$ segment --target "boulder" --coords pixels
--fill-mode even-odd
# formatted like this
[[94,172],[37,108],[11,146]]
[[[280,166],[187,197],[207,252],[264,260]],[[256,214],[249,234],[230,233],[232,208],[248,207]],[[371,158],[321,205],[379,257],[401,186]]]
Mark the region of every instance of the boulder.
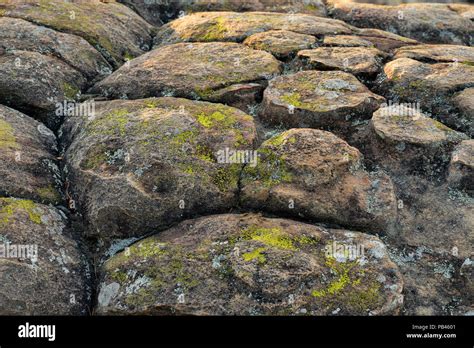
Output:
[[394,58],[409,58],[421,61],[444,62],[458,62],[462,64],[474,65],[474,48],[472,47],[457,45],[439,45],[422,45],[402,47],[396,50]]
[[260,117],[265,123],[276,126],[281,124],[287,127],[294,127],[303,128],[307,127],[318,128],[341,128],[349,132],[351,119],[370,118],[373,111],[375,111],[384,100],[384,98],[371,92],[367,87],[359,82],[356,77],[348,73],[340,71],[304,71],[293,74],[280,76],[270,81],[269,86],[264,93]]
[[159,48],[131,61],[93,87],[91,93],[99,93],[110,99],[126,98],[131,99],[165,96],[183,97],[217,102],[224,101],[232,105],[247,105],[254,104],[259,97],[268,79],[280,73],[280,62],[269,53],[251,49],[243,45],[235,43],[182,43]]
[[95,118],[69,118],[61,129],[62,143],[66,146],[70,144],[65,154],[65,165],[66,181],[71,189],[70,193],[78,211],[82,212],[88,237],[101,239],[106,242],[112,239],[142,236],[193,215],[227,211],[237,204],[238,182],[243,163],[241,154],[233,156],[230,151],[240,151],[244,154],[251,154],[256,135],[253,118],[237,109],[223,105],[167,97],[138,100],[120,100],[97,102]]
[[57,142],[54,133],[42,124],[19,112],[4,106],[0,105],[0,164],[0,196],[9,196],[28,199],[47,204],[59,204],[61,200],[60,190],[61,186],[60,174],[55,155],[57,151]]
[[470,139],[461,142],[453,151],[449,167],[449,172],[448,181],[451,186],[467,190],[469,193],[474,194],[474,140]]
[[96,314],[147,315],[379,315],[398,313],[403,300],[402,292],[403,282],[396,266],[390,261],[385,245],[376,237],[352,231],[329,229],[284,219],[268,219],[255,214],[235,215],[228,214],[205,217],[186,221],[173,228],[140,241],[109,259],[102,267]]
[[90,271],[77,243],[70,235],[66,228],[66,220],[63,214],[53,207],[35,203],[33,201],[11,198],[0,198],[0,315],[86,315],[89,304],[91,293],[89,276]]
[[375,233],[396,235],[396,198],[390,177],[382,173],[369,173],[363,169],[363,155],[355,148],[333,134],[325,131],[312,129],[291,129],[264,142],[258,150],[259,160],[256,166],[245,166],[241,181],[242,189],[241,200],[244,207],[263,210],[282,215],[290,216],[354,227]]

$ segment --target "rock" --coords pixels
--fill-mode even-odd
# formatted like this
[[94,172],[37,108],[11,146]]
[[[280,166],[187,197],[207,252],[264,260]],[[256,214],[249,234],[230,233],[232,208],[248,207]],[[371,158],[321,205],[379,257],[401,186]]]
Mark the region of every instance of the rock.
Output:
[[366,230],[374,233],[396,235],[396,198],[390,178],[382,173],[368,173],[363,168],[363,157],[359,151],[331,133],[325,131],[310,129],[292,129],[264,142],[258,151],[259,159],[257,166],[245,166],[242,178],[242,205],[246,207],[262,209],[274,213],[349,226]]
[[310,35],[300,34],[285,30],[273,30],[254,34],[248,37],[243,43],[248,46],[254,49],[267,51],[280,59],[286,59],[294,55],[298,51],[303,49],[310,48],[316,43],[316,38]]
[[325,36],[323,43],[326,46],[355,47],[374,47],[383,51],[390,51],[401,46],[416,45],[417,41],[409,39],[404,37],[380,30],[374,29],[358,29],[355,31],[358,35],[347,35]]
[[303,50],[298,52],[298,57],[302,62],[304,66],[311,69],[328,70],[341,70],[349,72],[356,75],[364,74],[367,75],[378,73],[382,67],[382,59],[387,56],[381,51],[375,48],[359,47],[321,47],[309,50]]
[[66,100],[72,101],[80,96],[80,91],[85,88],[87,82],[82,74],[59,59],[34,52],[22,51],[16,51],[0,56],[0,102],[6,105],[11,106],[27,114],[33,115],[51,129],[56,129],[62,119],[54,113],[58,103],[62,103]]
[[303,128],[308,127],[343,128],[347,131],[351,118],[370,118],[371,114],[385,99],[371,92],[352,75],[342,71],[304,71],[289,75],[278,77],[270,81],[269,87],[265,90],[262,105],[261,119],[266,123],[277,126],[282,124],[288,127],[294,127]]
[[414,46],[402,47],[396,50],[394,58],[409,58],[421,61],[450,62],[458,62],[463,64],[474,65],[474,48],[465,46],[455,45],[420,45]]
[[385,245],[376,237],[352,231],[329,229],[284,219],[268,219],[255,214],[235,215],[228,214],[207,217],[186,221],[171,229],[143,240],[109,259],[102,268],[97,314],[156,315],[321,315],[378,315],[397,313],[403,301],[402,291],[403,283],[396,266],[390,261]]
[[106,2],[98,0],[85,1],[72,3],[59,0],[53,0],[45,2],[24,2],[20,3],[6,2],[0,4],[0,16],[19,18],[60,31],[80,36],[86,40],[92,45],[116,68],[127,60],[142,54],[150,49],[152,28],[148,23],[126,6],[113,2]]
[[458,111],[458,115],[456,118],[456,127],[464,130],[464,132],[470,136],[474,136],[474,88],[465,88],[462,92],[455,94],[452,100],[454,105]]
[[[250,151],[257,135],[252,117],[237,109],[223,105],[175,98],[151,98],[140,100],[118,100],[96,103],[95,119],[69,118],[61,130],[63,145],[70,144],[65,155],[67,177],[77,209],[83,213],[88,236],[108,241],[113,238],[124,238],[144,235],[190,216],[226,211],[236,205],[240,172],[243,165],[236,156],[223,159],[226,149],[233,150]],[[235,163],[227,164],[233,158]]]
[[8,51],[26,51],[35,52],[56,57],[66,63],[71,67],[80,72],[87,80],[100,79],[111,72],[112,68],[100,53],[85,40],[78,36],[59,32],[42,26],[35,25],[27,21],[20,19],[5,17],[0,17],[0,34],[1,46]]
[[[163,2],[159,1],[139,0],[118,0],[117,2],[124,4],[132,9],[149,23],[157,27],[161,26],[164,22],[169,20],[174,14],[170,14],[170,9],[165,6]],[[172,4],[168,4],[169,6],[174,5]],[[176,3],[176,0],[172,1]]]
[[474,194],[474,140],[471,139],[462,141],[455,149],[452,154],[449,170],[448,182],[451,186],[464,189],[468,191],[472,194]]
[[[181,43],[156,49],[135,59],[122,67],[114,73],[94,86],[91,93],[99,93],[110,99],[117,98],[123,98],[134,99],[155,96],[172,96],[206,100],[218,102],[222,100],[224,94],[227,101],[231,104],[242,103],[242,99],[251,104],[258,98],[266,84],[266,80],[280,73],[280,62],[268,53],[251,49],[243,45],[234,43],[197,43],[189,44]],[[248,83],[253,81],[261,85],[251,88],[249,97]],[[238,97],[241,91],[245,97]]]
[[209,41],[232,41],[241,42],[251,35],[262,32],[272,30],[285,30],[303,34],[319,36],[324,35],[347,34],[351,34],[353,30],[352,27],[341,21],[308,15],[264,12],[241,13],[233,12],[203,12],[201,13],[195,13],[175,20],[159,28],[154,40],[156,46],[186,41],[186,42]]
[[407,169],[411,172],[422,172],[432,176],[441,177],[453,145],[458,143],[467,138],[464,134],[456,132],[439,122],[428,117],[418,110],[405,105],[392,105],[388,107],[383,107],[374,112],[371,122],[371,129],[373,133],[373,151],[379,158],[380,162],[390,162],[402,170]]
[[10,198],[0,198],[0,269],[0,315],[73,315],[86,314],[90,298],[90,290],[87,290],[88,284],[88,267],[80,252],[78,245],[69,235],[66,230],[66,221],[59,211],[52,207],[34,203],[33,201]]
[[474,299],[474,262],[469,258],[467,258],[463,263],[460,269],[460,274],[463,278],[466,288],[466,294],[468,298],[471,302],[471,304]]
[[355,3],[350,1],[328,0],[327,3],[329,14],[333,17],[362,28],[375,28],[389,31],[393,33],[428,43],[439,43],[473,45],[474,24],[468,17],[464,17],[449,8],[449,4],[419,3],[404,4],[396,6],[385,6],[373,4],[361,3]]
[[57,189],[61,187],[60,173],[54,155],[57,151],[57,144],[55,134],[42,124],[15,110],[0,105],[0,164],[0,196],[10,196],[29,199],[46,204],[60,204],[61,196]]
[[455,11],[463,17],[471,20],[471,22],[474,18],[474,7],[473,5],[457,3],[452,3],[448,5],[450,9]]
[[399,58],[386,64],[384,68],[384,73],[379,76],[380,89],[379,93],[385,96],[390,100],[394,102],[417,104],[425,111],[431,113],[433,117],[441,121],[447,125],[461,131],[468,131],[473,125],[462,115],[457,113],[452,99],[454,93],[465,88],[474,86],[474,67],[467,64],[457,63],[447,63],[427,64],[408,58]]

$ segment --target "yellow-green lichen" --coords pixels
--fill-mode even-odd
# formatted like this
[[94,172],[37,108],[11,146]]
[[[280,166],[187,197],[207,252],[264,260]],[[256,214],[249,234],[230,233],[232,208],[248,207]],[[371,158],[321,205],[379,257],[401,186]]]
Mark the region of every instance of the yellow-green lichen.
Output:
[[299,93],[290,93],[292,94],[287,94],[281,97],[281,101],[282,100],[288,104],[295,107],[302,107],[301,96]]
[[205,32],[199,37],[199,41],[218,41],[224,38],[226,33],[228,32],[228,31],[225,24],[225,19],[222,17],[217,17],[214,21],[210,26],[206,28]]
[[16,142],[16,137],[15,139],[13,128],[10,123],[7,122],[1,119],[0,120],[0,149],[5,149],[3,148],[12,149],[19,149],[20,145]]
[[46,187],[38,188],[36,191],[41,200],[45,202],[51,202],[55,203],[59,202],[60,198],[58,191],[53,185],[50,185]]
[[77,98],[80,93],[80,89],[66,82],[65,81],[62,85],[62,87],[64,95],[67,99],[74,100]]
[[120,108],[112,111],[104,116],[93,121],[88,127],[89,132],[93,133],[97,133],[105,135],[116,135],[122,137],[126,135],[127,129],[127,125],[130,121],[129,116],[130,111],[124,108]]
[[265,263],[266,261],[266,256],[261,253],[264,252],[266,248],[261,247],[263,248],[258,248],[250,252],[249,252],[242,254],[242,258],[246,261],[248,262],[252,261],[256,259],[261,264]]
[[250,240],[261,242],[267,246],[272,247],[283,250],[296,250],[296,248],[291,237],[288,235],[281,229],[277,227],[273,228],[264,228],[256,226],[250,226],[242,232],[243,239]]
[[37,212],[37,206],[33,201],[29,200],[18,199],[10,198],[0,198],[0,206],[3,206],[0,210],[0,226],[5,225],[9,223],[12,216],[18,212],[23,211],[27,213],[30,221],[36,224],[41,224],[41,214]]

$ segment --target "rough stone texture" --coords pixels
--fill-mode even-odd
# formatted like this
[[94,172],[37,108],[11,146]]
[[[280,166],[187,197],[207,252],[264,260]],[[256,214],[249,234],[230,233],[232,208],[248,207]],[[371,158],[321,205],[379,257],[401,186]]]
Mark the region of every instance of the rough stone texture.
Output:
[[396,199],[390,178],[382,173],[367,173],[362,166],[363,157],[359,151],[331,133],[325,131],[309,129],[292,129],[266,141],[259,149],[259,162],[256,167],[246,166],[242,178],[242,204],[247,207],[262,209],[275,213],[307,218],[317,221],[322,221],[360,228],[376,233],[395,235]]
[[[378,238],[357,232],[329,229],[283,219],[270,219],[252,214],[240,215],[220,215],[187,221],[173,228],[139,242],[108,260],[103,267],[97,310],[97,314],[129,314],[270,315],[394,314],[398,312],[403,299],[401,292],[403,283],[397,268],[389,259],[385,246]],[[341,252],[335,255],[325,254],[325,247],[334,243],[361,245],[364,249],[363,258],[349,258]]]
[[431,113],[433,117],[438,119],[449,126],[462,131],[469,131],[472,127],[472,116],[465,117],[462,113],[456,113],[452,100],[454,93],[465,88],[474,86],[474,67],[468,64],[458,63],[444,63],[430,64],[424,63],[408,58],[399,58],[386,64],[384,68],[384,73],[379,76],[381,87],[379,92],[390,100],[396,102],[418,104],[422,107],[423,111]]
[[325,18],[301,14],[288,14],[264,12],[243,13],[231,12],[203,12],[189,15],[171,22],[163,26],[159,29],[154,41],[156,45],[170,44],[178,42],[189,41],[235,41],[240,42],[254,34],[270,30],[286,30],[309,35],[352,34],[353,28],[341,21]]
[[320,47],[309,50],[303,50],[298,53],[298,58],[302,61],[304,66],[320,70],[341,70],[349,72],[356,75],[365,74],[369,75],[378,73],[382,67],[382,61],[385,56],[383,52],[375,48],[361,47]]
[[[33,201],[10,198],[0,198],[0,246],[6,254],[5,248],[9,250],[10,258],[0,257],[0,315],[73,315],[86,314],[88,298],[91,292],[87,288],[86,278],[87,274],[87,265],[80,252],[77,244],[67,233],[65,227],[66,220],[59,211],[52,207],[34,203]],[[10,252],[22,246],[29,246],[30,254],[25,251],[17,251],[17,255]]]
[[455,45],[420,45],[416,46],[402,47],[396,50],[394,58],[410,58],[422,61],[424,60],[428,61],[443,62],[458,62],[464,64],[474,65],[474,48],[465,46]]
[[57,189],[61,187],[60,174],[56,162],[55,154],[57,150],[56,138],[53,132],[40,123],[17,111],[1,105],[0,107],[0,196],[10,196],[31,199],[39,202],[57,204],[61,202],[61,196]]
[[90,236],[106,240],[119,237],[141,236],[192,215],[225,211],[237,203],[238,181],[242,163],[218,163],[217,152],[226,148],[246,150],[252,149],[256,134],[252,117],[237,109],[221,105],[175,98],[152,98],[141,100],[128,101],[120,100],[96,103],[96,116],[92,119],[70,117],[62,128],[63,142],[70,145],[65,155],[68,176],[66,180],[71,183],[71,194],[84,216]]
[[416,45],[418,44],[418,41],[409,38],[394,34],[390,32],[377,29],[369,28],[358,28],[354,30],[354,33],[358,35],[362,38],[366,40],[371,41],[376,48],[385,51],[390,51],[401,46]]
[[[238,104],[244,101],[251,105],[258,97],[266,84],[266,80],[280,73],[280,62],[269,53],[251,49],[243,45],[235,43],[195,43],[191,44],[181,43],[156,49],[133,60],[99,83],[92,88],[92,93],[99,93],[109,98],[126,98],[133,99],[157,96],[168,96],[183,97],[213,101],[220,101],[225,97],[232,104]],[[249,86],[248,82],[258,82],[260,86]]]
[[0,16],[20,18],[60,31],[81,36],[102,53],[107,60],[115,67],[119,66],[128,59],[142,54],[150,48],[152,27],[148,23],[126,6],[113,2],[107,2],[96,0],[73,2],[67,2],[60,0],[52,0],[50,1],[38,1],[18,2],[8,1],[0,4]]
[[461,142],[453,151],[449,169],[449,173],[448,182],[453,186],[463,188],[470,192],[468,193],[474,194],[474,140],[470,139]]
[[464,129],[465,133],[471,136],[474,136],[474,88],[465,88],[462,92],[455,94],[452,100],[454,105],[457,109],[460,114],[461,119],[464,120]]
[[268,124],[277,125],[282,124],[288,127],[296,127],[303,128],[307,127],[344,128],[349,131],[351,118],[370,118],[372,113],[385,99],[371,92],[352,75],[345,72],[335,71],[303,71],[295,74],[278,77],[270,81],[269,87],[265,90],[262,105],[261,119]]
[[350,1],[328,0],[328,11],[331,16],[361,28],[376,28],[389,31],[400,35],[418,40],[422,42],[433,43],[441,43],[473,45],[474,23],[468,18],[462,16],[450,9],[448,4],[426,4],[420,3],[408,4],[404,4],[396,6],[389,6],[361,3],[355,3]]
[[285,59],[294,55],[297,51],[309,48],[316,43],[316,39],[314,36],[296,33],[285,30],[273,30],[254,34],[248,37],[243,43],[248,46],[254,49],[266,51],[281,59]]

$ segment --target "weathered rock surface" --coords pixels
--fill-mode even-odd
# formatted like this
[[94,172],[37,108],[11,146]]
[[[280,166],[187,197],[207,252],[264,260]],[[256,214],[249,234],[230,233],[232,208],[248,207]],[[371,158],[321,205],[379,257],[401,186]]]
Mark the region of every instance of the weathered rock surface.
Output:
[[454,95],[452,101],[459,114],[459,118],[461,119],[461,123],[466,134],[470,135],[471,137],[474,136],[474,88],[466,88],[461,92]]
[[76,2],[67,2],[60,0],[53,0],[49,1],[32,1],[18,3],[9,1],[0,4],[0,16],[19,18],[60,31],[81,36],[102,53],[107,60],[116,68],[127,60],[142,54],[150,48],[152,27],[144,20],[129,8],[121,4],[96,0]]
[[304,71],[289,75],[285,75],[272,79],[264,93],[260,117],[266,123],[277,126],[281,124],[288,127],[341,128],[349,129],[351,120],[357,118],[370,118],[372,113],[385,99],[373,93],[352,75],[348,73],[339,71]]
[[56,162],[55,153],[57,149],[56,137],[53,132],[40,123],[17,111],[0,105],[0,196],[10,196],[31,199],[39,202],[57,204],[62,200],[58,190],[61,185],[60,174]]
[[246,166],[242,178],[242,204],[247,207],[262,209],[275,213],[307,218],[311,220],[329,222],[365,229],[378,234],[396,234],[395,226],[396,216],[396,198],[390,178],[382,173],[367,173],[362,166],[363,157],[359,151],[331,133],[325,131],[310,129],[292,129],[264,142],[259,149],[259,162],[256,167]]
[[474,65],[474,48],[472,47],[457,45],[420,45],[414,46],[402,47],[396,50],[394,58],[409,58],[421,61],[448,62],[458,62],[463,64]]
[[424,63],[408,58],[399,58],[386,64],[384,68],[384,73],[379,76],[381,87],[380,93],[395,102],[410,103],[414,105],[418,103],[423,110],[432,114],[433,117],[440,120],[445,124],[456,129],[468,132],[472,127],[472,116],[467,118],[461,113],[456,112],[452,99],[455,92],[474,86],[474,67],[468,64],[458,63],[444,63],[430,64]]
[[471,139],[462,141],[455,149],[453,152],[449,168],[449,173],[448,182],[453,186],[465,189],[474,195],[474,140]]
[[73,198],[84,215],[90,236],[106,240],[120,237],[141,236],[192,215],[226,211],[236,205],[239,175],[243,164],[239,162],[228,164],[219,162],[219,151],[232,150],[251,150],[256,134],[253,118],[237,109],[222,105],[175,98],[152,98],[132,101],[119,100],[96,103],[96,115],[94,119],[78,118],[69,118],[62,129],[64,143],[71,143],[65,155],[67,179],[71,184]]
[[10,198],[0,198],[0,248],[3,252],[0,262],[0,315],[73,315],[86,314],[90,293],[88,289],[87,270],[87,265],[80,252],[77,244],[67,233],[65,227],[66,221],[59,211],[52,207],[34,203],[33,201]]
[[[284,219],[271,219],[252,214],[239,215],[219,215],[186,221],[171,229],[138,242],[107,261],[103,268],[97,310],[97,314],[166,314],[231,315],[275,315],[390,314],[397,313],[403,300],[401,294],[403,283],[396,266],[390,261],[384,244],[376,237],[356,232],[328,229]],[[356,246],[364,250],[362,255],[344,253],[336,248],[348,245]],[[335,245],[336,253],[332,255],[331,248]]]
[[400,35],[418,40],[422,42],[472,45],[473,41],[474,27],[474,23],[467,17],[462,16],[450,9],[448,4],[421,3],[405,4],[394,6],[387,6],[363,3],[357,3],[349,1],[331,0],[327,1],[329,15],[361,28],[376,28],[389,31]]
[[293,55],[298,51],[309,48],[316,43],[316,37],[309,35],[297,33],[285,30],[272,30],[254,34],[248,37],[243,43],[248,46],[254,49],[267,51],[267,52],[271,53],[278,58],[283,59],[287,58]]
[[363,74],[369,75],[378,73],[381,69],[383,59],[386,55],[381,51],[375,48],[363,47],[321,47],[309,50],[303,50],[298,53],[298,57],[302,62],[305,67],[321,70],[342,70],[356,75]]
[[374,154],[378,156],[380,162],[392,162],[402,170],[408,170],[412,172],[422,172],[439,178],[443,176],[444,167],[449,160],[449,155],[454,145],[468,138],[463,134],[455,131],[415,109],[398,105],[381,108],[374,112],[371,122],[373,137]]
[[158,31],[154,41],[156,45],[170,44],[178,42],[213,41],[235,41],[240,42],[252,35],[258,33],[271,30],[286,30],[303,34],[319,36],[323,35],[346,34],[352,34],[353,28],[345,23],[337,20],[301,14],[289,14],[265,12],[240,13],[234,12],[203,12],[189,15],[171,22],[161,27]]
[[[193,99],[200,99],[218,102],[225,98],[231,104],[254,103],[261,93],[269,78],[280,73],[280,62],[269,53],[251,49],[243,45],[235,43],[195,43],[191,44],[181,43],[156,49],[133,60],[102,81],[95,85],[91,92],[101,94],[109,98],[124,98],[133,99],[157,96],[166,96],[185,97]],[[259,84],[249,86],[249,82],[256,82]]]

